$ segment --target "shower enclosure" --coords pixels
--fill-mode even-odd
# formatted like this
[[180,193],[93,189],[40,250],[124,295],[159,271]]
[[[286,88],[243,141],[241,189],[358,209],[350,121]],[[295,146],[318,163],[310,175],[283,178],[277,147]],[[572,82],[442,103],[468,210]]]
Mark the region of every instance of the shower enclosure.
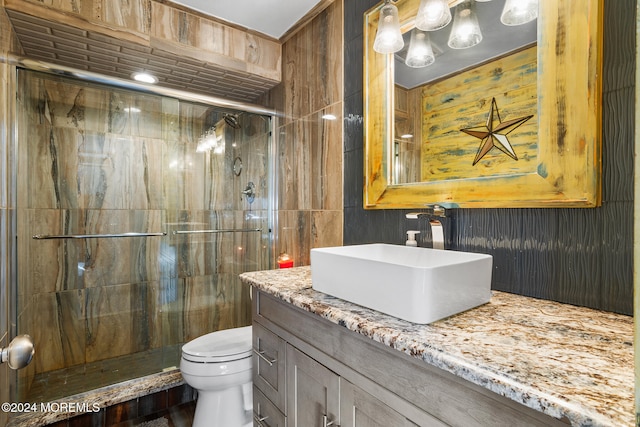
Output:
[[271,259],[272,193],[270,160],[272,117],[263,113],[135,90],[18,68],[16,121],[17,279],[13,297],[16,333],[32,335],[37,353],[31,365],[17,372],[16,402],[48,401],[179,366],[181,344],[208,332],[251,324],[249,289],[238,280],[238,273],[269,268]]

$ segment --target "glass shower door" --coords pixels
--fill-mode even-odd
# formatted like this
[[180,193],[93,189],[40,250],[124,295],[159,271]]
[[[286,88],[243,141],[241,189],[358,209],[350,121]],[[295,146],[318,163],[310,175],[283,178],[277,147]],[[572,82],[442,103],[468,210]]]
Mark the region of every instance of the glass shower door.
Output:
[[[237,279],[240,272],[269,268],[270,250],[269,159],[271,138],[269,117],[19,69],[17,108],[18,168],[18,250],[17,333],[28,333],[35,339],[36,355],[30,366],[18,372],[17,401],[48,401],[179,366],[180,345],[207,332],[250,324],[249,290]],[[243,192],[250,181],[255,187],[253,198]]]

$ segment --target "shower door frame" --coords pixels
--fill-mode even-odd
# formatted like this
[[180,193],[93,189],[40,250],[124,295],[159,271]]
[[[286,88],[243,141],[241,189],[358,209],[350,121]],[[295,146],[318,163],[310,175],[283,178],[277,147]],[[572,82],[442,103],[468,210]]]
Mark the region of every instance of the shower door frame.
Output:
[[[1,60],[12,66],[12,75],[8,93],[16,93],[19,69],[35,71],[57,76],[71,78],[90,83],[104,84],[117,88],[136,91],[142,93],[162,96],[176,99],[180,101],[192,102],[213,107],[226,108],[271,117],[271,122],[269,130],[268,157],[268,188],[267,231],[269,246],[268,268],[272,267],[277,231],[277,195],[276,178],[277,164],[276,147],[278,142],[275,137],[278,124],[278,114],[276,110],[259,105],[233,101],[221,98],[157,86],[142,84],[117,78],[13,55],[8,55]],[[17,105],[15,100],[10,112],[10,124],[7,128],[7,137],[12,150],[8,185],[11,189],[9,197],[14,208],[10,216],[10,223],[6,231],[12,236],[17,236],[17,197],[15,189],[17,188],[17,146],[18,142]],[[7,315],[9,338],[16,336],[18,327],[18,316],[17,239],[12,239],[8,256],[10,260],[7,291]],[[18,378],[17,373],[10,378],[10,383],[15,385]]]

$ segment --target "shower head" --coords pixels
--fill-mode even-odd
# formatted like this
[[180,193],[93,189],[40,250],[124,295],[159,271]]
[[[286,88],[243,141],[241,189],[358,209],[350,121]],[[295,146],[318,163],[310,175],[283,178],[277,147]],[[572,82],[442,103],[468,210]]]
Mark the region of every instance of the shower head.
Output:
[[226,113],[223,117],[224,120],[227,125],[235,129],[239,129],[240,125],[238,121],[238,115],[236,114],[230,114]]

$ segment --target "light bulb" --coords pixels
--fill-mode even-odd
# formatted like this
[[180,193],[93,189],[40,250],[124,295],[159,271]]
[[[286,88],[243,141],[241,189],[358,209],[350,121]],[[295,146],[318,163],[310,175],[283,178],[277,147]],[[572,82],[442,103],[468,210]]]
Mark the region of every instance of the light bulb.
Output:
[[405,60],[405,64],[410,67],[415,68],[425,67],[434,63],[435,59],[429,37],[427,33],[415,28],[412,32],[406,59]]
[[421,2],[416,17],[415,26],[419,29],[425,31],[434,31],[442,28],[449,24],[452,18],[447,0],[421,0]]
[[524,24],[537,18],[538,14],[538,0],[506,0],[500,19],[503,24],[509,26],[514,26]]
[[482,38],[482,34],[480,29],[475,11],[475,5],[473,1],[466,1],[456,6],[452,29],[450,35],[448,45],[453,49],[463,49],[471,47],[481,42]]
[[390,53],[394,53],[402,49],[404,45],[404,41],[400,29],[397,7],[390,2],[390,0],[386,0],[385,4],[380,10],[378,26],[373,48],[376,52],[385,54]]
[[145,83],[154,84],[158,82],[158,78],[149,73],[145,72],[137,72],[132,74],[132,78],[135,80],[139,82]]

